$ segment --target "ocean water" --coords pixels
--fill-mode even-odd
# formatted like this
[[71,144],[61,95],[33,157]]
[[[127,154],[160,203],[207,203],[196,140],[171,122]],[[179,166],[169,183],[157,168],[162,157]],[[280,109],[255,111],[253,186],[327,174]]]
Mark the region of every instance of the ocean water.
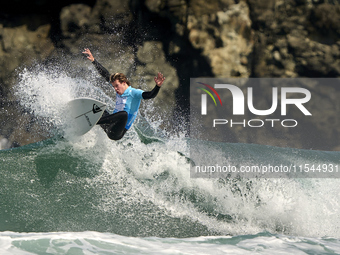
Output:
[[[340,202],[339,198],[340,180],[335,178],[190,178],[190,156],[189,139],[182,132],[172,136],[161,128],[162,120],[151,114],[153,107],[152,102],[142,102],[140,117],[134,126],[121,141],[110,141],[98,125],[82,137],[69,137],[65,115],[65,105],[71,99],[84,96],[104,101],[112,110],[115,102],[98,87],[92,85],[90,80],[73,77],[63,72],[40,69],[22,72],[15,93],[26,111],[33,113],[37,121],[50,132],[46,140],[17,148],[0,151],[0,254],[340,254]],[[231,160],[239,164],[247,164],[250,158],[258,161],[272,159],[279,163],[292,162],[298,164],[307,159],[314,159],[323,164],[340,164],[340,153],[302,150],[266,146],[228,143],[219,147],[218,155],[232,155]],[[202,147],[214,145],[202,143]]]

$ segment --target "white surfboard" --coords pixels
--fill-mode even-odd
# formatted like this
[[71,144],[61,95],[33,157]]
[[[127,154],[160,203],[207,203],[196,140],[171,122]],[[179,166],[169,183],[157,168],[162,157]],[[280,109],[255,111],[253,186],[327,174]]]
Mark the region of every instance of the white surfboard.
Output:
[[106,108],[106,104],[97,100],[89,98],[78,98],[68,102],[67,106],[67,110],[66,114],[70,117],[68,125],[71,129],[72,135],[80,136],[86,133],[92,129],[96,124],[103,114]]

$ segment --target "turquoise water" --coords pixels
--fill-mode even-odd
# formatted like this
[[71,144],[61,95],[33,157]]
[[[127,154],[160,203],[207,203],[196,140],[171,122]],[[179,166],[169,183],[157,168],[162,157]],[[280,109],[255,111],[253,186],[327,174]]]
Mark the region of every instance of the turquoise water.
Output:
[[[117,143],[104,138],[105,134],[99,127],[89,133],[72,141],[56,137],[38,143],[0,152],[1,167],[0,246],[1,254],[76,254],[251,254],[255,252],[267,254],[340,254],[339,231],[339,179],[315,178],[290,179],[286,178],[216,179],[190,178],[190,162],[177,150],[185,147],[185,139],[178,138],[161,142],[145,143],[148,139],[133,131],[128,138]],[[247,145],[225,144],[229,151],[247,149]],[[270,147],[274,152],[283,148]],[[286,149],[285,158],[290,149]]]
[[107,254],[210,254],[309,254],[339,254],[340,250],[340,245],[339,240],[331,238],[315,238],[299,237],[280,235],[275,235],[268,233],[260,233],[255,235],[198,237],[182,239],[173,238],[145,237],[141,238],[121,236],[109,233],[87,232],[29,233],[25,234],[19,233],[6,232],[0,234],[1,254]]
[[[110,106],[114,105],[113,101],[100,90],[83,81],[63,75],[50,79],[46,72],[35,73],[25,72],[18,86],[16,94],[26,109],[33,112],[38,119],[52,130],[52,137],[40,142],[12,149],[0,151],[0,254],[258,254],[340,254],[340,235],[339,202],[340,180],[336,178],[205,178],[191,178],[190,141],[183,133],[173,136],[159,128],[161,122],[151,118],[152,103],[142,105],[144,118],[140,117],[134,127],[122,140],[115,142],[108,139],[101,127],[96,127],[82,137],[68,137],[61,113],[65,102],[79,96],[89,96],[104,101]],[[210,157],[238,165],[268,163],[285,164],[289,163],[300,164],[306,161],[323,164],[339,164],[340,152],[327,152],[244,144],[220,144],[196,141],[204,149],[209,149]]]

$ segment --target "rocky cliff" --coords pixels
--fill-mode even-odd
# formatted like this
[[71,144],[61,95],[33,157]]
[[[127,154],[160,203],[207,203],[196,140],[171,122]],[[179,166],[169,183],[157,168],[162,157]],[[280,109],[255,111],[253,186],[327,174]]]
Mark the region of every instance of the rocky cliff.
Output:
[[[79,75],[89,64],[80,53],[84,47],[89,47],[97,59],[112,72],[118,70],[129,75],[134,85],[138,87],[141,77],[146,85],[153,88],[152,78],[159,69],[167,78],[162,91],[156,101],[156,106],[168,105],[162,114],[169,116],[169,111],[175,116],[182,116],[172,118],[172,123],[188,121],[190,77],[260,77],[280,77],[284,78],[307,77],[340,77],[340,2],[336,0],[205,0],[109,0],[63,1],[51,2],[46,0],[32,1],[14,0],[0,10],[0,134],[2,138],[1,148],[29,143],[40,140],[45,137],[38,124],[33,121],[30,115],[22,115],[11,89],[16,83],[21,69],[38,63],[48,65],[68,62],[67,66],[77,66],[79,71],[71,70]],[[308,135],[299,133],[295,137],[289,136],[275,137],[259,133],[250,139],[241,141],[279,145],[284,144],[301,148],[310,148],[310,143],[306,144],[306,140],[315,138],[316,134],[325,133],[327,138],[315,143],[313,149],[339,150],[340,128],[338,114],[340,108],[338,100],[336,106],[327,106],[327,110],[314,113],[323,118],[325,125],[316,125],[312,123],[313,129]],[[340,88],[328,85],[311,88],[316,101],[340,97]],[[238,131],[230,130],[233,138],[231,142],[237,142]]]

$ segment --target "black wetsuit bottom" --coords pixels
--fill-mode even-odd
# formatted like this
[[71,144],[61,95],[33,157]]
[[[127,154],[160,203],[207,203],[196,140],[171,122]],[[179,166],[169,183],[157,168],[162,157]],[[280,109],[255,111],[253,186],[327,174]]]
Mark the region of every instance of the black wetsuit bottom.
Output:
[[127,130],[125,127],[127,123],[128,115],[126,111],[123,111],[112,114],[109,114],[109,112],[105,110],[101,119],[96,123],[101,126],[107,134],[110,139],[113,140],[120,140],[125,134]]

